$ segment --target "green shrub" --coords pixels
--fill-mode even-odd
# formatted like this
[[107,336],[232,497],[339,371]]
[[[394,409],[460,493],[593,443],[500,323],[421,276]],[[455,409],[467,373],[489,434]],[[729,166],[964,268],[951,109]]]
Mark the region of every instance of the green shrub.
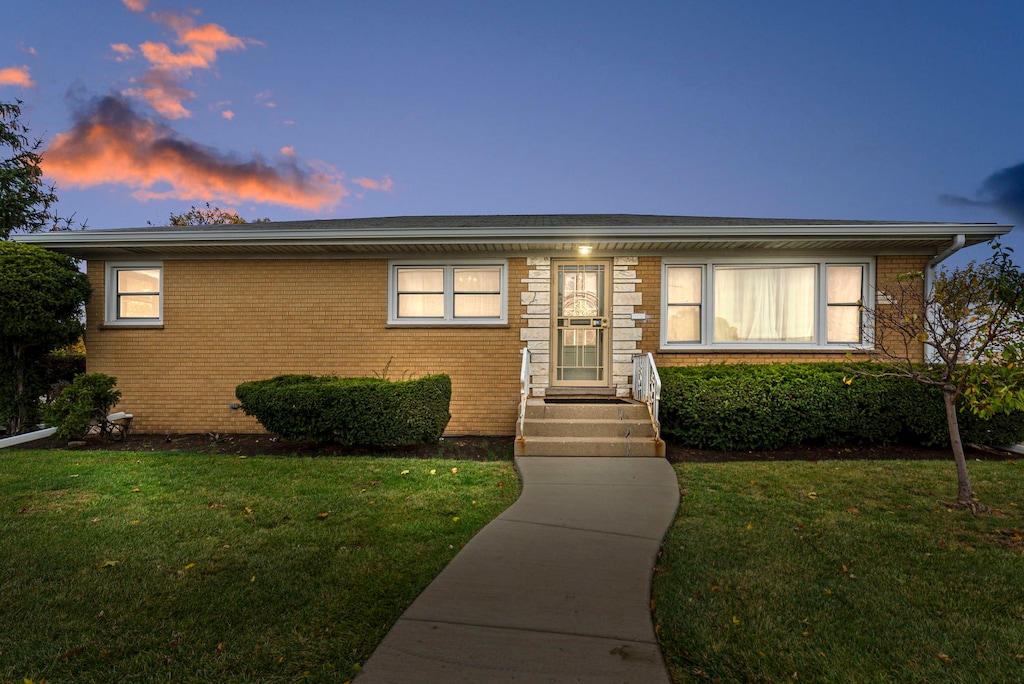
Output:
[[[729,364],[694,367],[667,367],[659,370],[663,383],[661,414],[662,433],[670,440],[686,447],[720,450],[769,450],[789,445],[810,444],[909,444],[933,447],[948,445],[949,439],[941,390],[904,378],[889,377],[877,378],[859,374],[857,370],[880,370],[870,364],[830,363],[800,364]],[[1024,413],[1001,414],[985,421],[963,408],[959,416],[963,441],[983,445],[1014,443],[1024,440]]]
[[244,412],[255,417],[265,429],[284,438],[294,440],[314,440],[321,443],[333,441],[347,445],[389,446],[437,443],[450,418],[451,381],[448,375],[438,374],[411,380],[393,382],[380,378],[342,378],[331,376],[285,375],[265,380],[242,383],[235,390]]
[[58,397],[44,407],[44,418],[47,423],[57,428],[57,436],[63,439],[80,439],[86,435],[91,425],[99,425],[103,434],[108,433],[106,417],[119,400],[121,395],[120,391],[115,390],[116,378],[99,373],[77,375],[69,386],[63,389]]

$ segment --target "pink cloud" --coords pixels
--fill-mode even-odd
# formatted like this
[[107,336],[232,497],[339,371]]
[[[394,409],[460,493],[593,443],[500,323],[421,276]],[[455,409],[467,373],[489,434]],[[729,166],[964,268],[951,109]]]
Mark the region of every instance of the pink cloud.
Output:
[[221,113],[221,117],[227,120],[232,120],[236,114],[231,110],[223,110]]
[[195,98],[195,93],[180,87],[173,75],[162,69],[151,69],[138,79],[132,79],[143,86],[124,90],[121,94],[142,98],[160,114],[166,118],[172,119],[191,118],[191,112],[182,104],[184,100]]
[[[151,66],[143,76],[133,80],[143,86],[125,90],[121,93],[143,99],[159,113],[167,118],[176,119],[191,117],[191,112],[184,106],[184,101],[192,98],[196,95],[183,87],[182,82],[198,69],[206,70],[213,67],[220,52],[245,49],[246,44],[259,42],[234,36],[221,26],[216,24],[197,25],[193,17],[170,13],[153,14],[154,20],[170,28],[175,36],[173,42],[177,49],[173,49],[168,43],[147,41],[139,45],[139,51]],[[113,47],[120,61],[134,55],[134,50],[126,45],[118,44]]]
[[29,67],[25,66],[17,66],[13,67],[0,68],[0,86],[34,87],[37,84],[31,79]]
[[256,103],[268,108],[276,108],[276,103],[271,100],[272,94],[270,90],[265,90],[256,94],[253,99]]
[[351,182],[363,187],[364,189],[389,192],[393,190],[393,180],[389,177],[385,176],[382,180],[379,181],[368,178],[357,178],[351,179]]
[[140,47],[141,52],[156,68],[181,73],[187,76],[195,69],[209,69],[216,60],[218,52],[245,48],[245,41],[228,33],[224,28],[216,24],[208,24],[197,26],[191,17],[167,13],[155,16],[157,21],[171,28],[176,34],[175,44],[185,48],[183,52],[174,53],[166,43],[145,42]]
[[133,58],[136,54],[135,50],[128,45],[123,43],[119,43],[110,45],[115,54],[115,60],[119,62],[127,61]]
[[72,130],[57,135],[43,156],[43,167],[46,174],[62,184],[81,188],[113,183],[132,188],[137,200],[168,199],[213,202],[234,205],[247,202],[268,203],[311,211],[322,211],[332,208],[351,193],[342,184],[343,175],[336,168],[314,160],[303,162],[292,154],[270,162],[257,155],[241,160],[180,136],[164,124],[141,117],[123,99],[109,96],[97,100],[78,116]]
[[125,7],[134,12],[140,13],[145,11],[148,4],[148,0],[122,0]]

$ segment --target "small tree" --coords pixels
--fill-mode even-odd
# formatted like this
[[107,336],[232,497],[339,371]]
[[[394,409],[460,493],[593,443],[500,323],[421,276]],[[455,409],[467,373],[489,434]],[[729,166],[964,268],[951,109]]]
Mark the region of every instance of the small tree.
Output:
[[[958,480],[957,505],[971,509],[975,514],[984,509],[974,498],[959,430],[958,403],[962,398],[968,409],[982,417],[1024,409],[1024,376],[1018,366],[1024,350],[1024,275],[1012,262],[1009,249],[995,244],[993,256],[986,262],[938,273],[931,291],[926,291],[923,274],[919,272],[902,275],[887,284],[874,311],[877,334],[875,347],[868,355],[889,367],[882,374],[909,378],[941,389]],[[923,364],[918,357],[923,344],[929,352]]]
[[38,418],[39,397],[46,392],[45,357],[52,350],[76,342],[85,330],[82,320],[83,306],[91,291],[87,276],[79,271],[71,258],[31,245],[0,241],[0,421],[6,424],[9,434],[16,434],[32,426]]
[[[224,210],[206,203],[205,209],[192,206],[189,211],[179,214],[171,214],[169,218],[169,225],[182,227],[193,226],[227,224],[245,224],[250,222],[238,215],[237,212]],[[251,220],[251,223],[257,223],[270,222],[269,218]]]

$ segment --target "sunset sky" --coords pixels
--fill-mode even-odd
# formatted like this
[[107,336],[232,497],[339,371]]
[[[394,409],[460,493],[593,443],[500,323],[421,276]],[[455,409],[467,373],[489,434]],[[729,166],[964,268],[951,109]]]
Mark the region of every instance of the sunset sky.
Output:
[[833,2],[765,0],[691,1],[509,0],[403,2],[277,1],[38,0],[8,4],[0,28],[0,101],[24,100],[22,121],[45,143],[44,170],[58,187],[59,211],[100,229],[166,223],[168,215],[208,202],[250,218],[290,219],[440,214],[603,213],[1024,223],[1024,3],[950,0]]

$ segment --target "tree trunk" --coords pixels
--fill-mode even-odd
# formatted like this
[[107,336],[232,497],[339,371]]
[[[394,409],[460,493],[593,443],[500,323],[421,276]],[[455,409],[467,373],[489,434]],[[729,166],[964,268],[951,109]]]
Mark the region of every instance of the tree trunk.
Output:
[[9,428],[10,434],[15,435],[21,434],[26,418],[23,400],[26,386],[25,369],[23,363],[23,351],[21,347],[16,346],[13,353],[14,361],[13,369],[14,371],[14,390],[15,410],[11,417],[11,422]]
[[951,447],[956,465],[958,484],[957,503],[976,512],[978,505],[974,499],[966,463],[966,459],[963,445],[960,435],[956,405],[956,392],[943,389],[943,395]]

